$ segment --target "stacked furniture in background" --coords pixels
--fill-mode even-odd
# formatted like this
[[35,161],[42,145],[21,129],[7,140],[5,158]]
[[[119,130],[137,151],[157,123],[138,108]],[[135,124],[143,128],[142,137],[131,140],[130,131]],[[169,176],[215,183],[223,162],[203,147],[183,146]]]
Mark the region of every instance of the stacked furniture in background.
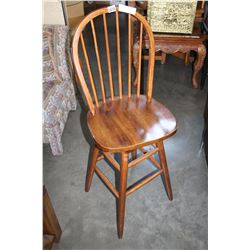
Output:
[[[170,54],[174,55],[178,57],[183,57],[186,65],[190,62],[189,57],[191,51],[195,51],[197,55],[193,65],[192,82],[192,88],[198,88],[199,84],[197,80],[197,76],[203,65],[204,60],[206,55],[206,48],[204,42],[208,39],[207,34],[203,33],[202,27],[204,20],[204,14],[206,10],[207,6],[204,1],[198,1],[197,6],[194,22],[193,30],[192,34],[171,33],[167,33],[163,32],[162,33],[156,32],[154,34],[155,45],[156,59],[161,60],[162,65],[166,60],[166,54]],[[138,66],[139,55],[138,57],[139,49],[139,40],[138,25],[134,25],[132,26],[134,30],[134,36],[135,38],[133,46],[133,64],[137,75]],[[137,1],[130,1],[129,5],[133,7],[139,8],[141,12],[145,13],[147,10],[147,3],[146,1],[142,4]],[[149,42],[147,36],[144,36],[142,44],[144,49],[148,49]],[[165,4],[168,2],[171,4],[187,4],[187,1],[178,2],[166,1],[160,4]],[[165,16],[162,21],[163,22],[167,20],[170,22],[174,20],[168,19],[169,17]],[[146,59],[149,57],[145,54],[141,59]],[[137,77],[134,81],[134,85],[136,85]],[[147,18],[150,19],[148,15],[150,13],[147,13]],[[143,93],[143,89],[141,92]]]
[[60,155],[63,153],[63,149],[61,141],[61,138],[68,115],[69,111],[76,109],[76,100],[70,65],[70,48],[69,31],[67,26],[59,25],[44,25],[43,28],[43,143],[49,143],[52,150],[52,155]]

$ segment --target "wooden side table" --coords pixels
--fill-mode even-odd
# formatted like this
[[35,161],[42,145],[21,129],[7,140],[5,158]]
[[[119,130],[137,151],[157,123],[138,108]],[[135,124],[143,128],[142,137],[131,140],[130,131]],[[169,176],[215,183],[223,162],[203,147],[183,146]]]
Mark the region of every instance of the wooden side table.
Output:
[[48,250],[52,249],[53,243],[56,242],[58,243],[60,240],[62,232],[59,222],[53,207],[49,196],[45,187],[44,185],[43,190],[43,244],[43,248],[44,250]]
[[[164,63],[166,58],[166,54],[171,54],[175,55],[180,54],[177,52],[185,53],[185,64],[187,65],[189,61],[189,55],[190,51],[195,51],[197,54],[196,58],[194,62],[192,77],[192,84],[193,88],[198,88],[197,74],[201,69],[203,65],[206,54],[206,48],[203,43],[207,40],[207,32],[203,35],[202,24],[204,21],[204,13],[206,13],[206,19],[207,17],[207,1],[198,1],[194,24],[193,33],[190,35],[154,33],[155,45],[155,52],[161,51],[162,55],[155,58],[160,59],[162,64]],[[133,42],[133,65],[135,69],[136,74],[136,78],[134,81],[134,85],[138,84],[137,83],[138,61],[139,38],[134,35],[135,39]],[[129,6],[136,7],[138,11],[143,12],[146,16],[147,7],[147,3],[145,0],[142,5],[139,1],[129,1],[128,4]],[[143,48],[148,49],[148,38],[144,36],[143,43]],[[133,32],[138,35],[138,28],[133,23],[132,28]],[[147,55],[142,58],[146,59]]]
[[[198,88],[197,75],[203,65],[204,60],[206,55],[206,48],[203,43],[207,39],[207,35],[193,33],[192,35],[176,35],[160,34],[154,33],[155,45],[155,51],[161,51],[167,54],[172,54],[177,52],[188,53],[191,51],[197,52],[197,55],[194,64],[192,76],[192,88]],[[139,39],[136,39],[133,48],[133,64],[135,69],[136,75],[136,79],[133,81],[135,86],[137,82],[138,63],[139,53]],[[149,47],[148,38],[144,35],[143,44],[143,48],[148,49]]]

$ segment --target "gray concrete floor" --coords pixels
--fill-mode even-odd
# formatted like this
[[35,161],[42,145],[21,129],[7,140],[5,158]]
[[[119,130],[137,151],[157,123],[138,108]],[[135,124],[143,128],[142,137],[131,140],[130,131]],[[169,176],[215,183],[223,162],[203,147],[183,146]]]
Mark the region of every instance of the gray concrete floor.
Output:
[[[156,61],[155,70],[153,97],[164,104],[175,114],[178,124],[178,132],[164,143],[171,177],[174,200],[169,202],[160,176],[127,198],[124,234],[122,240],[117,239],[116,220],[116,203],[114,198],[97,176],[94,176],[91,188],[89,193],[85,193],[84,186],[91,140],[86,124],[86,108],[83,103],[81,95],[78,96],[79,104],[76,112],[70,112],[62,138],[64,154],[56,157],[52,156],[51,151],[48,145],[43,146],[43,169],[44,181],[50,196],[63,232],[60,243],[54,245],[54,249],[168,249],[174,250],[207,249],[207,167],[203,151],[200,150],[203,126],[203,115],[207,94],[207,87],[203,90],[196,90],[191,88],[191,79],[192,65],[187,66],[179,59],[169,56],[167,64],[163,65]],[[128,179],[129,185],[154,169],[149,162],[145,161],[136,167],[130,170]],[[105,162],[101,161],[99,165],[108,177],[114,182],[114,173]],[[114,31],[110,31],[111,37],[115,35]],[[121,55],[125,55],[126,49],[124,49]],[[117,79],[117,74],[114,74],[114,79]]]

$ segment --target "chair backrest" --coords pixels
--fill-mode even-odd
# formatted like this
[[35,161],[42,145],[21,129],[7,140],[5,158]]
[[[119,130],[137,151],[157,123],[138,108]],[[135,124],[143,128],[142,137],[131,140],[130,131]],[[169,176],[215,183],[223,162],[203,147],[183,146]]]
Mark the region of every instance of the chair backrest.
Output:
[[[147,90],[146,94],[148,103],[150,102],[152,97],[153,80],[155,53],[154,46],[154,39],[153,34],[149,25],[145,18],[141,14],[137,13],[135,8],[128,7],[123,5],[118,7],[112,6],[102,8],[92,12],[84,18],[78,27],[73,38],[72,49],[74,66],[89,108],[92,114],[95,114],[95,107],[100,106],[100,102],[105,103],[109,97],[112,101],[116,98],[121,98],[125,95],[123,88],[124,83],[122,77],[122,72],[120,35],[119,14],[120,12],[124,12],[128,17],[128,59],[127,61],[128,65],[127,76],[128,74],[127,91],[127,96],[130,97],[132,93],[131,81],[132,75],[132,50],[133,42],[132,23],[132,19],[137,19],[140,27],[139,38],[139,57],[137,90],[136,92],[137,96],[140,96],[141,74],[141,64],[142,48],[143,34],[146,33],[149,38],[149,57],[147,75]],[[115,62],[111,58],[110,51],[113,52],[114,50],[110,49],[109,38],[109,34],[107,24],[107,15],[115,15],[116,25],[116,49],[118,73],[118,82],[119,92],[118,97],[115,96],[113,81],[115,83],[117,82],[113,78],[111,62],[115,64]],[[83,32],[88,24],[90,24],[93,38],[93,42],[96,58],[98,68],[99,78],[102,96],[101,100],[98,99],[95,82],[91,68],[89,59],[93,59],[87,56],[89,51],[86,47],[85,38]],[[106,54],[106,60],[101,62],[94,20],[100,16],[102,17]],[[79,43],[81,45],[84,58],[91,88],[91,92],[86,82],[81,65],[81,61],[79,57]],[[102,66],[107,63],[108,71],[110,96],[106,97],[105,85]]]

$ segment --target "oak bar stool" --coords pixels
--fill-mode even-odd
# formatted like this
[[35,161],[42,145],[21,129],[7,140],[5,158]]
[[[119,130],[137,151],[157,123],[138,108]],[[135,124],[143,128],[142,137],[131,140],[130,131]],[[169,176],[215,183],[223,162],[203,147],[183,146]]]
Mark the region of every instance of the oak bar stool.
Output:
[[[176,120],[172,113],[164,106],[160,103],[152,98],[153,79],[155,54],[153,34],[149,25],[143,16],[136,12],[136,8],[121,5],[102,8],[92,12],[83,19],[75,33],[72,46],[74,66],[89,108],[87,119],[88,126],[95,143],[86,177],[85,192],[89,191],[94,172],[96,173],[106,185],[111,192],[118,200],[118,219],[117,223],[118,237],[122,238],[123,234],[126,197],[158,176],[162,174],[164,178],[166,190],[169,200],[173,199],[170,180],[165,153],[163,141],[174,134],[176,131]],[[128,20],[128,49],[132,45],[131,18],[136,18],[140,24],[140,47],[138,71],[138,81],[136,94],[132,94],[131,79],[132,53],[130,48],[128,53],[128,72],[127,95],[124,90],[125,83],[122,79],[121,49],[120,40],[119,15],[120,11],[126,13]],[[90,22],[92,32],[101,88],[102,98],[98,99],[95,82],[93,76],[83,34],[83,31]],[[158,170],[140,181],[140,182],[127,188],[127,178],[128,170],[144,160],[149,159]],[[112,76],[112,72],[110,50],[106,15],[115,15],[116,21],[116,42],[118,74],[118,81],[114,80]],[[146,95],[140,95],[141,73],[141,53],[143,28],[148,35],[149,39],[149,56],[147,76],[147,91]],[[105,157],[120,174],[120,183],[118,191],[100,169],[96,165],[97,162]],[[107,61],[101,63],[100,58],[94,20],[99,16],[102,18],[104,31]],[[93,96],[93,98],[83,75],[78,52],[80,48],[82,48]],[[104,80],[102,73],[102,65],[107,63],[108,68],[110,96],[106,96]],[[121,157],[120,165],[111,154],[119,153]],[[114,88],[115,82],[119,88],[119,95],[115,97]],[[160,163],[152,156],[156,153],[159,154]],[[150,145],[154,146],[152,150],[148,151],[144,147]],[[142,156],[136,157],[137,150],[141,152]],[[132,161],[128,161],[130,153],[132,157]]]

